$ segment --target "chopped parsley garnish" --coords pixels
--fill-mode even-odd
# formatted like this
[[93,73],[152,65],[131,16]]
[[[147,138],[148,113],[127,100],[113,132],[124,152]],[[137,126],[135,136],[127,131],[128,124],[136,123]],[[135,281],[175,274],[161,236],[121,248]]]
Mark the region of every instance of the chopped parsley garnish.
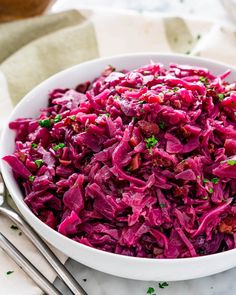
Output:
[[60,149],[65,147],[65,144],[64,143],[60,143],[57,145],[53,146],[53,150],[58,151]]
[[33,182],[35,178],[35,176],[31,175],[29,177],[29,181]]
[[159,126],[162,130],[163,129],[165,128],[165,124],[162,120],[159,124]]
[[54,123],[58,123],[61,119],[61,115],[59,114],[57,114],[54,119]]
[[164,288],[169,286],[170,285],[166,282],[162,282],[164,283],[159,283],[159,288],[164,289]]
[[207,179],[203,179],[204,184],[205,183],[208,183],[210,181]]
[[213,189],[212,188],[208,188],[210,189],[208,190],[211,195],[213,193]]
[[119,95],[116,95],[112,98],[115,100],[120,98]]
[[213,178],[212,178],[211,182],[215,184],[218,184],[219,180],[219,178],[215,178],[217,177]]
[[203,83],[206,83],[207,79],[205,77],[201,76],[200,78],[199,76],[199,81]]
[[38,144],[34,143],[32,143],[31,146],[33,148],[37,148],[38,146]]
[[11,225],[10,229],[11,228],[13,230],[18,230],[18,227],[15,225]]
[[77,119],[76,118],[76,115],[72,115],[70,118],[73,120]]
[[156,145],[158,141],[154,136],[153,134],[152,137],[145,139],[146,145],[146,146],[148,149]]
[[174,87],[173,90],[175,92],[179,90],[179,88],[178,87]]
[[138,103],[142,105],[142,104],[146,104],[147,102],[143,100],[139,101]]
[[44,161],[42,159],[38,159],[33,162],[36,164],[37,168],[40,168],[42,165]]
[[151,294],[154,295],[155,289],[153,287],[149,287],[147,290],[147,294]]
[[46,120],[41,120],[38,122],[40,126],[46,128],[50,128],[51,124],[49,119],[44,119]]
[[8,271],[7,270],[6,275],[9,275],[15,272],[13,271]]
[[223,101],[224,99],[224,94],[220,93],[219,95],[218,93],[218,97],[220,101]]
[[235,106],[235,102],[233,101],[231,102],[232,106]]
[[231,166],[236,165],[236,160],[232,160],[234,159],[230,160],[227,160],[227,164]]
[[108,113],[103,114],[108,117],[110,117],[110,114]]
[[159,204],[161,208],[165,208],[165,204],[163,203],[161,203]]

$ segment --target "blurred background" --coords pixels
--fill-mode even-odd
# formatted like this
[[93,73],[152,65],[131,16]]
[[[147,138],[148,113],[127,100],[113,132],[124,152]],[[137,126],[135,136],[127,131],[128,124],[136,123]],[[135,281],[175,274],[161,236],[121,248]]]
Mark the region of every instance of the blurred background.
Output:
[[36,0],[0,0],[0,21],[4,22],[39,15],[45,13],[57,12],[63,10],[73,8],[85,8],[89,7],[94,8],[100,8],[129,9],[136,10],[140,12],[144,11],[165,13],[170,14],[176,14],[185,16],[190,16],[209,19],[229,24],[234,24],[234,16],[236,20],[236,1],[232,0],[111,0]]

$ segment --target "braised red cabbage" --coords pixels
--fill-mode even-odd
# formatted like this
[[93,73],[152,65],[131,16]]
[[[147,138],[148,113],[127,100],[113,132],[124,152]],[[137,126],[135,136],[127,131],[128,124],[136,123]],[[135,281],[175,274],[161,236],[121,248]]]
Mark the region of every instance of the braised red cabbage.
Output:
[[183,258],[211,254],[236,248],[236,206],[235,202],[236,186],[236,84],[224,81],[230,71],[216,77],[207,69],[200,67],[172,64],[167,68],[157,63],[152,63],[132,71],[117,71],[110,65],[95,81],[80,84],[74,89],[55,89],[49,95],[48,108],[41,110],[39,118],[22,118],[10,123],[10,128],[16,130],[16,149],[13,155],[9,155],[3,158],[12,168],[14,174],[24,194],[26,203],[37,217],[45,223],[62,234],[80,243],[109,252],[138,257],[161,258]]

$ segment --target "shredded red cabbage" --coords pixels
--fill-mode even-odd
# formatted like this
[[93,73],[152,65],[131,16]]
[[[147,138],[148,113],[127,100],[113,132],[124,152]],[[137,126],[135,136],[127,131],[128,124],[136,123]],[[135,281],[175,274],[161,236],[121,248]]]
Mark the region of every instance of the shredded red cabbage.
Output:
[[16,149],[13,155],[5,156],[4,160],[11,166],[15,176],[25,196],[25,201],[35,215],[48,225],[62,234],[80,243],[102,250],[130,256],[156,258],[180,258],[211,254],[235,248],[236,240],[236,83],[230,84],[223,80],[231,73],[228,71],[220,76],[214,76],[208,69],[184,65],[170,64],[168,68],[156,63],[151,64],[132,71],[117,71],[110,66],[93,83],[87,82],[79,85],[74,89],[55,89],[49,95],[49,107],[41,111],[38,118],[22,118],[10,123],[10,128],[16,130]]

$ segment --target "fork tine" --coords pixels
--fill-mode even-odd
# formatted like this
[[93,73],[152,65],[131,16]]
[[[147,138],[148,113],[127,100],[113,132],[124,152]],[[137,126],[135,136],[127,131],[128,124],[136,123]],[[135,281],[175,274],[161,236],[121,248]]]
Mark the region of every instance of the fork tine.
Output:
[[19,251],[1,232],[0,235],[0,247],[18,264],[24,271],[24,272],[28,274],[32,279],[46,294],[55,295],[62,295],[62,293],[60,292],[44,277],[42,273],[38,271],[30,261],[20,252]]
[[[58,275],[74,294],[79,295],[88,295],[86,291],[82,287],[75,279],[72,275],[51,250],[48,246],[42,239],[26,221],[16,211],[9,207],[5,198],[5,204],[2,206],[0,206],[0,212],[9,218],[18,225],[21,230],[31,241],[41,253],[56,272]],[[5,185],[4,196],[7,196],[8,192],[7,188]],[[4,186],[5,184],[3,179]]]

